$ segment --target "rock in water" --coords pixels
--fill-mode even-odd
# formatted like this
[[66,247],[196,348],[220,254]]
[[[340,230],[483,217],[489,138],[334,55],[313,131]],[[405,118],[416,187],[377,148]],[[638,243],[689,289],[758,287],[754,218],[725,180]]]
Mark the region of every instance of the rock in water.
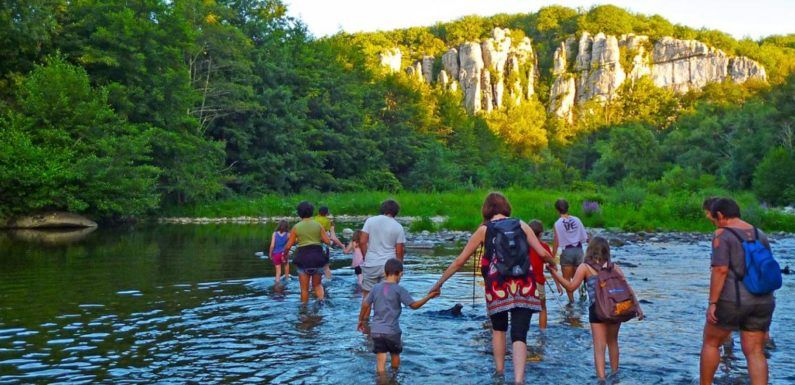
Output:
[[78,228],[97,227],[97,223],[87,218],[76,214],[65,212],[51,212],[47,213],[37,214],[17,217],[9,220],[4,223],[0,223],[0,228],[25,228],[29,229],[44,228]]

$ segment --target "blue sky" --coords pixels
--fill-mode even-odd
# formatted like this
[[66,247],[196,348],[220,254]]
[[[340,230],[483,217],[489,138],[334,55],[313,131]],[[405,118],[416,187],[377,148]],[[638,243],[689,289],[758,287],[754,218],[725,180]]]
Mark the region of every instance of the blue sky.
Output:
[[774,34],[795,33],[795,0],[726,0],[722,1],[678,0],[642,0],[582,1],[578,0],[562,1],[512,0],[401,0],[397,1],[369,0],[284,0],[288,7],[290,15],[300,18],[317,37],[333,34],[341,30],[349,32],[384,30],[422,25],[431,25],[438,21],[450,21],[465,15],[475,14],[485,16],[501,13],[521,13],[534,12],[543,6],[555,4],[576,8],[581,7],[586,8],[598,4],[613,4],[632,11],[649,15],[659,14],[672,22],[698,28],[717,29],[731,34],[737,38],[750,37],[755,39]]

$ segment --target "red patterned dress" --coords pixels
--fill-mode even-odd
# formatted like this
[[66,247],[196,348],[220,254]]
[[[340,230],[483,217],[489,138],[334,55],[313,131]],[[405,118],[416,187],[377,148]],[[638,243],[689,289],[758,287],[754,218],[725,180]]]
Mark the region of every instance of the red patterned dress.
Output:
[[489,247],[485,247],[485,251],[481,263],[481,272],[485,282],[485,296],[487,304],[487,312],[489,316],[515,308],[526,308],[532,311],[537,312],[541,310],[541,305],[534,276],[532,269],[528,272],[527,276],[517,278],[511,277],[503,278],[491,262],[492,252]]

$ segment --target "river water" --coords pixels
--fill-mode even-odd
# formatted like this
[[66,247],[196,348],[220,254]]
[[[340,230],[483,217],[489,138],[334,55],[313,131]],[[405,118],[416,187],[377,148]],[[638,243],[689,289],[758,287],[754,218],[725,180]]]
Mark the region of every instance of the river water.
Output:
[[[275,289],[271,261],[254,256],[254,251],[265,250],[272,226],[231,225],[165,226],[97,230],[81,240],[46,241],[33,237],[0,232],[0,384],[33,383],[200,383],[374,384],[375,355],[370,352],[367,338],[355,330],[360,298],[348,257],[337,253],[332,264],[335,278],[326,284],[328,301],[300,306],[296,278],[282,290]],[[709,243],[637,243],[614,249],[614,259],[621,262],[644,305],[648,320],[625,323],[620,331],[621,371],[612,384],[697,384],[699,352],[708,285]],[[471,265],[447,282],[441,296],[415,312],[406,308],[401,319],[405,347],[401,369],[390,382],[402,384],[500,384],[492,375],[491,347],[481,286],[476,288],[474,304]],[[538,331],[535,317],[528,340],[527,384],[595,384],[589,328],[584,302],[567,309],[555,295],[549,295],[549,329],[543,334]],[[778,347],[770,351],[771,384],[795,384],[795,319],[795,304],[788,299],[795,293],[795,280],[785,275],[771,332]],[[441,246],[434,250],[409,250],[402,284],[418,298],[426,292],[459,250]],[[736,354],[727,357],[719,370],[716,384],[740,384],[747,383],[745,362],[736,336]],[[778,237],[772,247],[782,265],[795,266],[795,238]],[[452,316],[442,311],[458,303],[465,305],[461,316]],[[509,357],[506,379],[510,383],[512,370]]]

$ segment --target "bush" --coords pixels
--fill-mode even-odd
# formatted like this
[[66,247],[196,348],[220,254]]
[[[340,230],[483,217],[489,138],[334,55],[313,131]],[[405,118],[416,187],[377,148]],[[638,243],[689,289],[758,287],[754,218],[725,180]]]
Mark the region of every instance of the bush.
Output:
[[409,227],[410,232],[432,231],[436,231],[436,224],[428,217],[424,216],[419,219],[412,221]]
[[769,151],[754,172],[753,183],[753,190],[760,198],[774,205],[784,205],[793,202],[795,187],[795,157],[792,150],[779,147]]

